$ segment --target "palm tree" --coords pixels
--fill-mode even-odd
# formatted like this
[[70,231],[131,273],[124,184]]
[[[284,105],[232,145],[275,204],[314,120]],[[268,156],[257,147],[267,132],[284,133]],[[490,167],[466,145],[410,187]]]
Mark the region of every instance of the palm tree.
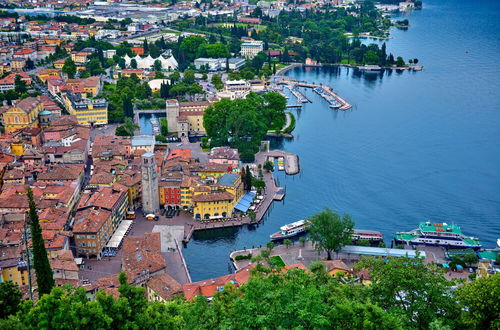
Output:
[[294,243],[289,239],[285,239],[283,242],[283,243],[287,248],[287,249]]

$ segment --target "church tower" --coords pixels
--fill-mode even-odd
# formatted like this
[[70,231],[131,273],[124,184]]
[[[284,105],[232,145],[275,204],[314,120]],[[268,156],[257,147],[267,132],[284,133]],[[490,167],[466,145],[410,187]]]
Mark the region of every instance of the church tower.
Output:
[[142,200],[143,210],[144,214],[153,214],[157,215],[159,212],[159,203],[158,180],[158,176],[156,171],[156,167],[153,153],[146,153],[142,155],[142,164],[141,168],[142,172]]

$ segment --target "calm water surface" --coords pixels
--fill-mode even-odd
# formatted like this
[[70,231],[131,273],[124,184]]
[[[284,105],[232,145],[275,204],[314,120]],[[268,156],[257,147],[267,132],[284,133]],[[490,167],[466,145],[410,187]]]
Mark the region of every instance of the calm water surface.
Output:
[[330,85],[355,106],[351,111],[341,112],[329,109],[325,101],[311,91],[305,91],[313,102],[297,112],[298,122],[292,141],[274,141],[275,147],[299,154],[302,171],[299,175],[291,177],[276,173],[281,185],[286,187],[287,193],[284,203],[274,203],[263,223],[256,228],[227,229],[196,234],[184,251],[193,281],[228,274],[228,255],[232,250],[264,245],[268,240],[268,236],[282,225],[316,213],[326,206],[343,213],[349,213],[356,222],[356,228],[380,230],[388,243],[396,231],[411,230],[422,220],[430,219],[459,223],[466,234],[478,236],[487,247],[494,247],[496,238],[500,237],[500,86],[498,59],[500,51],[500,0],[430,0],[424,2],[424,9],[406,14],[411,26],[407,31],[393,30],[391,40],[387,42],[387,50],[405,58],[418,58],[425,69],[421,72],[362,74],[345,68],[298,70],[288,73],[293,78]]

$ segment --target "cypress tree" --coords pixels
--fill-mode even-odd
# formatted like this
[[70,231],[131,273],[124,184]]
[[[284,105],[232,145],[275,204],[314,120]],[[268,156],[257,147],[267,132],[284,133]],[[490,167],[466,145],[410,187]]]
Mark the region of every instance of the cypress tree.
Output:
[[46,250],[45,248],[35,202],[33,198],[33,194],[31,188],[28,188],[27,193],[29,204],[29,216],[31,232],[32,248],[34,268],[36,275],[39,295],[48,294],[54,286],[55,284],[53,277],[53,273],[51,269]]
[[247,191],[250,191],[252,186],[252,175],[248,166],[247,164],[246,169],[245,176],[246,186]]

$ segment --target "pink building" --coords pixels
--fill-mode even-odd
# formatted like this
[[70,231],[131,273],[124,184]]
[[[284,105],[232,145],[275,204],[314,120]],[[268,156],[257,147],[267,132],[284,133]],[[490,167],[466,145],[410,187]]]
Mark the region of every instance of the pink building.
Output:
[[233,168],[238,168],[239,164],[239,159],[240,159],[238,151],[239,150],[225,146],[223,147],[216,147],[212,148],[209,157],[209,162],[221,164],[225,164],[230,166]]

